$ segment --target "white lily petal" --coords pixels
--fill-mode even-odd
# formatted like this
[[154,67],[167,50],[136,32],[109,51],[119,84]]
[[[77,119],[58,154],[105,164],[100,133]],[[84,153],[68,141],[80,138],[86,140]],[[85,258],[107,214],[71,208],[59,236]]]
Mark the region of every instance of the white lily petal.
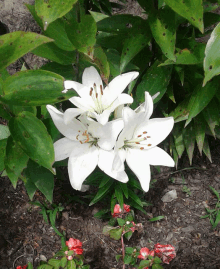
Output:
[[94,86],[94,82],[98,88],[101,85],[103,89],[103,85],[102,80],[97,70],[92,66],[87,68],[86,68],[83,73],[82,78],[82,84],[88,87],[89,89]]
[[80,144],[76,147],[73,150],[69,158],[68,165],[68,172],[70,180],[70,182],[73,188],[77,190],[81,190],[82,186],[82,184],[87,177],[91,174],[97,165],[98,163],[98,156],[99,152],[98,148],[93,146],[91,147],[90,148],[90,144],[86,143],[84,144]]
[[123,171],[125,170],[124,164],[126,157],[127,153],[128,152],[123,149],[117,150],[119,149],[115,149],[115,153],[113,154],[115,154],[112,166],[112,171],[118,171],[116,172]]
[[141,135],[145,132],[147,132],[147,135],[150,137],[146,140],[146,144],[149,145],[148,149],[154,147],[160,143],[168,136],[172,129],[174,124],[174,120],[173,117],[169,117],[165,118],[157,118],[146,121],[139,125],[138,126],[134,132],[133,138],[134,137],[138,137],[136,136]]
[[60,132],[62,134],[68,138],[72,140],[76,140],[76,135],[77,135],[79,130],[82,131],[86,130],[86,129],[79,121],[75,119],[67,125],[64,123],[63,114],[63,113],[58,110],[54,107],[50,105],[47,105],[46,107],[51,116],[54,123],[56,127]]
[[144,116],[145,120],[148,120],[151,116],[153,112],[153,100],[149,93],[147,92],[145,92],[145,111]]
[[148,150],[147,149],[148,153],[149,156],[148,161],[150,165],[160,165],[164,166],[173,167],[175,166],[175,163],[171,156],[166,152],[162,149],[158,147],[155,147]]
[[130,104],[133,103],[133,99],[130,95],[126,94],[120,94],[109,107],[107,107],[105,108],[111,110],[112,113],[118,106],[126,104]]
[[118,172],[116,171],[112,171],[112,167],[113,161],[115,155],[114,150],[108,151],[104,151],[106,150],[99,149],[99,158],[98,165],[101,170],[111,177],[119,181],[124,183],[128,182],[128,178],[127,174],[123,171]]
[[105,150],[111,150],[115,145],[118,135],[122,129],[124,125],[122,118],[117,120],[114,120],[105,124],[106,125],[101,125],[101,124],[97,122],[93,122],[89,124],[88,128],[88,132],[92,134],[93,137],[99,138],[98,141],[98,143],[99,147]]
[[77,92],[80,97],[89,96],[90,88],[89,88],[86,86],[80,83],[73,81],[68,80],[64,81],[64,86],[65,90],[68,90],[73,89]]
[[91,112],[91,113],[96,119],[100,124],[105,125],[108,121],[110,115],[112,111],[111,110],[107,110],[107,109],[103,111],[102,114],[98,114],[95,112]]
[[139,74],[138,72],[130,72],[123,74],[116,77],[110,82],[108,86],[104,89],[103,102],[107,108],[122,92],[123,92],[130,82],[131,82],[135,79],[136,79]]
[[69,124],[72,120],[73,119],[77,117],[79,115],[84,112],[82,109],[78,108],[71,108],[67,109],[64,113],[63,117],[64,121],[65,124]]
[[76,97],[72,97],[68,100],[72,103],[79,108],[86,112],[87,111],[94,110],[94,103],[91,98],[90,96],[84,98]]
[[150,167],[148,161],[149,157],[148,150],[142,150],[142,151],[138,149],[128,149],[127,152],[126,161],[131,170],[135,173],[139,180],[142,188],[146,193],[149,189],[149,187],[151,176]]
[[77,146],[79,142],[76,142],[67,138],[62,138],[60,139],[54,143],[55,159],[55,161],[60,161],[65,159],[69,157],[73,149],[73,148]]
[[115,119],[122,118],[122,113],[124,106],[125,105],[119,105],[114,111],[114,117]]

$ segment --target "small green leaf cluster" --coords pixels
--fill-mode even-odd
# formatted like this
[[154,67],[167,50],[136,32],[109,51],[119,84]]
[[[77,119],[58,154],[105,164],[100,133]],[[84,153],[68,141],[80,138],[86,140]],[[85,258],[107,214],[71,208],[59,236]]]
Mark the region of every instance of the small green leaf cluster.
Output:
[[208,214],[205,215],[200,217],[201,218],[209,218],[211,224],[213,229],[215,229],[219,223],[220,221],[220,196],[219,191],[215,190],[212,186],[209,186],[209,187],[213,193],[213,195],[214,193],[217,199],[217,203],[216,201],[215,207],[214,209],[210,209],[209,206],[205,206],[207,207],[205,208]]

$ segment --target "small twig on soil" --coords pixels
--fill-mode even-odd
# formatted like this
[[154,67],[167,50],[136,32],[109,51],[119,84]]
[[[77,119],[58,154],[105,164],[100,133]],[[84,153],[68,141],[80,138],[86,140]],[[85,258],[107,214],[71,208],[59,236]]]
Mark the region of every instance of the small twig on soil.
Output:
[[13,264],[13,268],[15,268],[15,262],[20,258],[26,255],[23,254],[21,255],[14,260]]
[[110,246],[100,237],[94,232],[92,233],[97,236],[104,244],[108,245],[109,248],[116,253],[118,253],[112,248],[110,247],[112,246]]

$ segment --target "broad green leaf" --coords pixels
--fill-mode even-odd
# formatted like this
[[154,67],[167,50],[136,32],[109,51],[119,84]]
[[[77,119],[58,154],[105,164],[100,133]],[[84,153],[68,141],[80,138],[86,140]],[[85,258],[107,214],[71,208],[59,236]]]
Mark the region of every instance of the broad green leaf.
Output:
[[220,44],[220,22],[214,29],[206,45],[205,52],[204,65],[205,77],[203,82],[203,86],[212,78],[215,76],[220,74],[220,54],[219,50]]
[[7,139],[4,139],[0,140],[0,172],[4,170],[5,167],[4,162],[6,151]]
[[163,267],[159,264],[153,264],[152,267],[152,269],[163,269]]
[[172,131],[174,138],[175,147],[179,157],[180,159],[185,149],[185,147],[183,137],[183,131],[184,125],[180,123],[179,124],[175,124],[174,127],[173,131]]
[[125,254],[124,260],[124,264],[130,264],[130,263],[132,260],[132,256],[131,255]]
[[113,49],[119,52],[121,52],[122,48],[123,48],[124,42],[128,37],[128,35],[124,33],[120,34],[110,33],[102,32],[98,32],[97,37],[97,45],[99,45],[103,48],[109,49]]
[[57,141],[60,137],[60,133],[59,131],[54,124],[52,119],[50,118],[46,118],[48,119],[43,120],[44,125],[46,126],[47,130],[53,141],[53,142]]
[[33,113],[36,117],[37,111],[37,110],[35,106],[23,106],[9,105],[9,107],[13,115],[15,115],[15,116],[19,114],[20,112],[27,111]]
[[151,262],[150,260],[142,260],[139,265],[141,269],[144,269],[144,267],[147,268],[145,267],[150,266]]
[[165,0],[166,4],[168,5],[177,13],[188,20],[191,24],[199,29],[202,33],[204,32],[203,17],[203,1],[201,0],[183,0]]
[[68,21],[67,22],[66,26],[66,30],[68,37],[72,43],[78,50],[79,51],[86,54],[90,54],[94,45],[95,45],[96,41],[96,34],[97,30],[96,23],[92,16],[90,15],[85,15],[80,18],[80,22],[79,23],[74,20]]
[[188,108],[189,98],[185,98],[169,115],[170,116],[174,117],[175,123],[185,120],[188,118],[189,112]]
[[203,149],[202,149],[204,153],[207,157],[212,164],[212,162],[211,153],[207,137],[205,137],[204,144],[203,145]]
[[214,98],[213,98],[207,106],[202,112],[205,119],[210,129],[213,136],[215,137],[215,133],[214,128],[215,130],[216,125],[219,125],[219,105]]
[[26,4],[27,9],[28,8],[35,20],[39,25],[43,31],[43,34],[53,39],[55,44],[61,49],[65,50],[70,51],[74,50],[75,48],[68,38],[65,29],[65,21],[62,19],[58,19],[53,22],[48,26],[46,31],[44,31],[44,27],[42,22],[40,18],[37,15],[34,5],[30,5]]
[[50,62],[44,65],[39,69],[44,70],[46,70],[52,72],[53,72],[60,75],[66,79],[64,80],[76,80],[75,71],[72,65],[62,65],[58,63],[54,62]]
[[134,248],[130,247],[126,247],[125,249],[125,253],[128,254],[132,254],[134,252]]
[[37,188],[33,181],[29,178],[25,177],[24,176],[25,181],[24,179],[24,184],[28,195],[31,201],[32,201],[36,191],[37,191]]
[[24,172],[28,182],[29,180],[34,183],[37,188],[42,192],[50,203],[52,203],[53,198],[54,178],[53,174],[49,171],[43,167],[39,165],[31,160],[29,160],[27,167]]
[[143,21],[143,19],[137,16],[130,15],[126,14],[121,14],[119,15],[114,15],[110,17],[106,18],[102,20],[97,23],[97,30],[100,31],[104,32],[120,34],[123,33],[130,32],[132,27],[134,27],[135,24],[141,24]]
[[154,103],[158,102],[162,97],[166,91],[170,80],[172,68],[168,67],[158,67],[159,62],[155,61],[153,65],[149,68],[143,77],[137,88],[136,93],[137,98],[138,102],[145,102],[145,91],[148,91],[152,97],[156,93],[160,92],[159,96],[154,100]]
[[2,140],[8,138],[10,136],[10,132],[8,126],[1,124],[0,125],[0,140]]
[[192,162],[193,155],[195,144],[195,135],[192,123],[189,125],[184,129],[183,130],[184,143],[186,148],[187,154],[189,158],[190,164],[191,166]]
[[124,219],[118,218],[117,219],[118,225],[121,226],[125,225],[126,221]]
[[70,11],[75,3],[78,1],[76,0],[60,0],[62,1],[54,0],[47,1],[43,0],[36,0],[35,3],[35,9],[37,13],[38,16],[42,19],[44,26],[44,30],[46,30],[50,23],[54,21],[58,18],[60,18]]
[[67,259],[68,258],[64,257],[60,260],[60,266],[64,268],[65,268],[65,267],[67,263]]
[[109,231],[109,235],[112,239],[119,240],[121,237],[123,230],[122,226],[121,228],[116,228],[112,229]]
[[122,51],[120,65],[120,72],[123,72],[128,63],[147,45],[150,40],[151,37],[150,34],[145,35],[143,34],[139,34],[135,35],[126,39],[124,43],[124,45]]
[[76,62],[76,51],[66,51],[61,49],[53,43],[48,43],[50,44],[44,44],[35,49],[30,53],[32,53],[36,55],[41,57],[46,58],[53,61],[63,65],[68,65],[72,63]]
[[30,32],[17,31],[0,36],[0,60],[1,58],[0,66],[0,70],[8,66],[27,53],[31,51],[37,47],[45,43],[53,41],[53,40],[45,36]]
[[48,264],[53,266],[54,268],[55,269],[59,269],[60,267],[60,260],[58,260],[53,258],[49,260],[48,263]]
[[76,269],[76,264],[74,260],[70,260],[72,261],[68,261],[67,264],[67,269]]
[[160,47],[165,56],[169,59],[176,62],[176,58],[174,54],[175,48],[176,34],[176,30],[175,13],[168,7],[163,8],[165,9],[159,9],[158,14],[156,13],[150,13],[149,16],[149,22],[152,34],[155,40]]
[[23,170],[27,165],[27,164],[29,158],[18,144],[18,143],[15,142],[11,136],[10,136],[7,141],[6,151],[5,158],[5,168],[8,176],[14,188],[16,188],[17,182]]
[[9,129],[13,138],[30,158],[37,163],[52,171],[52,165],[54,161],[54,149],[52,140],[48,133],[44,124],[31,113],[26,111],[19,114],[19,115],[9,121]]
[[90,13],[96,22],[96,23],[104,19],[109,17],[109,16],[102,13],[96,12],[89,10]]
[[216,80],[213,80],[204,87],[201,86],[203,85],[198,84],[198,85],[194,90],[191,96],[189,101],[188,106],[189,115],[185,126],[187,126],[195,116],[199,114],[209,103],[214,96],[218,88],[218,83],[220,83]]
[[77,94],[73,91],[68,91],[66,94],[62,93],[63,89],[64,78],[54,73],[48,71],[40,70],[30,70],[28,71],[19,72],[12,76],[7,79],[4,84],[3,89],[4,94],[1,99],[5,103],[23,106],[38,106],[46,104],[50,104],[60,102],[68,99]]
[[28,261],[28,265],[27,269],[33,269],[33,265],[29,262]]
[[199,43],[196,45],[195,45],[193,49],[187,48],[185,48],[181,50],[179,50],[179,52],[175,54],[176,60],[175,62],[169,59],[168,59],[163,63],[158,66],[163,66],[167,65],[176,64],[191,65],[198,64],[203,62],[205,49],[205,44]]
[[200,153],[202,156],[202,151],[204,143],[205,136],[206,126],[205,120],[202,114],[202,113],[198,115],[194,118],[194,129],[197,145]]
[[215,13],[209,12],[205,13],[204,14],[204,28],[206,28],[212,26],[214,24],[218,23],[220,20],[220,15]]
[[123,208],[123,206],[124,202],[122,189],[118,186],[116,186],[115,191],[115,195],[118,201],[121,208]]

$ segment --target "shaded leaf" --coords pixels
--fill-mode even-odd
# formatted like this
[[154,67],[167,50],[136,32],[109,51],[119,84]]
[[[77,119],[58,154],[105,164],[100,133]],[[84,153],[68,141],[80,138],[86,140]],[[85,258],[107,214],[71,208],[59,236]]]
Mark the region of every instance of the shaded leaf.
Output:
[[5,155],[6,151],[7,139],[3,139],[1,140],[0,141],[0,172],[4,170],[5,167],[4,163]]
[[178,123],[180,124],[175,124],[174,127],[173,131],[172,131],[174,138],[175,147],[179,157],[180,159],[185,149],[184,141],[183,136],[183,132],[184,124],[182,124]]
[[186,127],[183,131],[184,143],[186,148],[187,154],[189,158],[190,164],[191,166],[192,162],[193,155],[195,144],[195,135],[192,123]]
[[204,153],[207,157],[212,164],[212,162],[211,153],[207,137],[205,137],[204,144],[203,145],[203,149],[202,149]]
[[215,137],[215,133],[214,128],[215,130],[216,125],[219,125],[219,104],[217,104],[216,100],[213,98],[207,106],[202,112],[203,112],[204,119],[205,119],[210,129],[213,136]]
[[1,124],[0,125],[0,140],[2,140],[8,138],[10,136],[10,132],[8,126]]
[[200,114],[195,117],[197,118],[194,118],[194,128],[195,136],[198,148],[201,155],[202,155],[202,151],[204,143],[206,127],[206,124],[204,118],[202,114]]
[[121,228],[116,228],[112,229],[109,231],[109,235],[112,239],[119,240],[121,237],[123,230],[122,226]]

